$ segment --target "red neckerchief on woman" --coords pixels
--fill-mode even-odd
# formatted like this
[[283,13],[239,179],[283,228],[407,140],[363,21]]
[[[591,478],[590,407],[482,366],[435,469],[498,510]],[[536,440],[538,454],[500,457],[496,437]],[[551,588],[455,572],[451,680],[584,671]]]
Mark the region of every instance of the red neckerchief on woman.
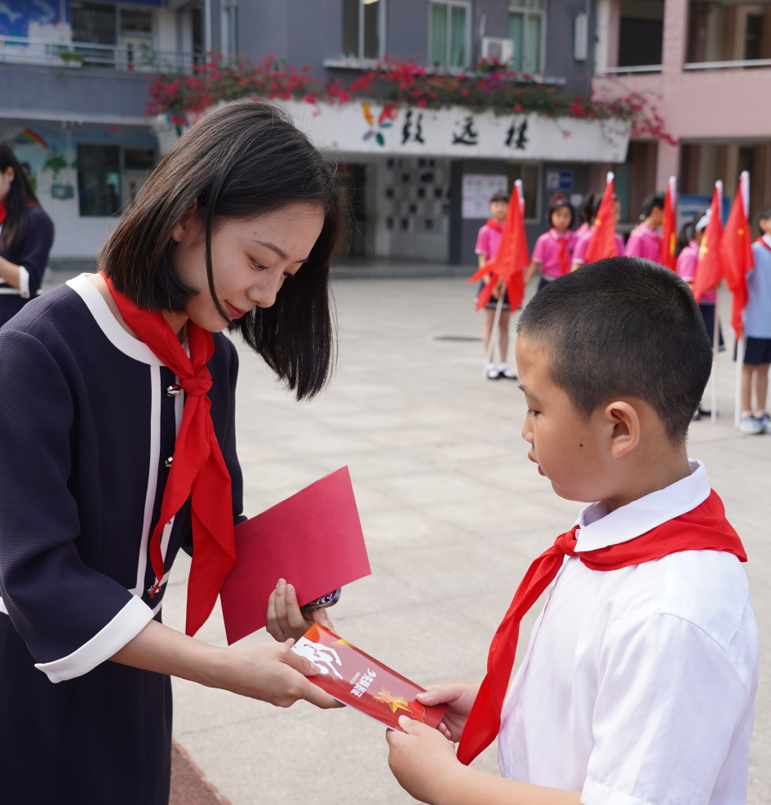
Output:
[[2,225],[6,219],[7,215],[7,210],[4,200],[0,204],[0,225]]
[[487,226],[501,233],[503,232],[503,228],[501,224],[494,218],[489,218],[486,222],[485,226]]
[[548,233],[559,245],[559,249],[558,258],[560,265],[561,274],[564,275],[570,272],[571,265],[568,255],[567,247],[570,236],[569,230],[567,230],[561,235],[553,226]]
[[502,709],[514,662],[521,619],[553,580],[562,566],[565,556],[576,556],[591,570],[608,571],[659,559],[681,551],[703,550],[724,551],[734,554],[743,562],[748,560],[740,539],[726,519],[722,502],[714,489],[707,500],[694,509],[626,542],[591,551],[575,552],[577,526],[557,538],[554,544],[533,562],[519,586],[507,613],[495,634],[488,655],[487,674],[481,685],[463,730],[457,752],[458,760],[467,765],[495,739],[500,728]]
[[174,456],[164,493],[159,518],[150,538],[150,556],[156,583],[150,594],[155,595],[164,576],[164,560],[161,548],[161,537],[164,528],[190,497],[194,552],[189,579],[186,630],[187,635],[194,635],[209,616],[225,579],[236,564],[231,481],[214,429],[210,413],[211,403],[207,393],[213,383],[207,365],[215,350],[211,333],[188,320],[189,358],[169,324],[161,313],[142,309],[114,288],[109,278],[102,275],[127,325],[178,378],[186,397],[182,420],[176,440]]

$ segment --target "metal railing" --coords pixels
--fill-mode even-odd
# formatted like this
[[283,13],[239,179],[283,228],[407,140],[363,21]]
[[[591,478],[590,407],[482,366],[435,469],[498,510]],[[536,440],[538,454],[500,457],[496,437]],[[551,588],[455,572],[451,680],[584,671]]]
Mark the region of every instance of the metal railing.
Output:
[[656,65],[639,65],[618,67],[610,67],[598,68],[596,72],[598,76],[607,75],[618,75],[644,73],[656,73],[662,71],[662,64]]
[[685,70],[707,70],[733,68],[744,68],[767,67],[771,66],[771,59],[755,59],[753,60],[731,60],[706,62],[695,62],[685,63],[683,66]]
[[88,67],[142,73],[191,71],[201,58],[198,54],[156,51],[136,40],[117,46],[78,41],[55,41],[39,38],[0,35],[0,63],[73,68]]

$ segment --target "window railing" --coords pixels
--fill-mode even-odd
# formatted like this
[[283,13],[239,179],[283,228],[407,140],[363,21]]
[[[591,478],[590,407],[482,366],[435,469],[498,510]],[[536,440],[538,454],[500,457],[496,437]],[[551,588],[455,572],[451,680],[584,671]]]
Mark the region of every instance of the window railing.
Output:
[[90,67],[131,72],[153,72],[190,71],[202,58],[196,54],[158,51],[132,43],[122,46],[106,45],[79,41],[63,42],[46,39],[0,35],[0,63],[77,68]]
[[656,73],[662,71],[662,65],[645,65],[623,66],[598,68],[596,72],[599,75],[618,75],[638,73]]
[[771,59],[754,59],[752,60],[731,60],[706,62],[695,62],[685,63],[683,66],[685,70],[709,70],[716,69],[739,68],[767,67],[771,66]]

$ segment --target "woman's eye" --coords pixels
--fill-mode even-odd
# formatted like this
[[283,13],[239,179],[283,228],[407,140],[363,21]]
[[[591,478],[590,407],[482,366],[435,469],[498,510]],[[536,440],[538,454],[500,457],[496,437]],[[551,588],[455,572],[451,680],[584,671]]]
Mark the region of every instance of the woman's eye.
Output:
[[283,278],[286,279],[294,279],[294,274],[288,272],[284,272],[283,274]]
[[268,267],[257,262],[258,261],[252,260],[252,264],[256,270],[263,271],[261,270],[266,270]]

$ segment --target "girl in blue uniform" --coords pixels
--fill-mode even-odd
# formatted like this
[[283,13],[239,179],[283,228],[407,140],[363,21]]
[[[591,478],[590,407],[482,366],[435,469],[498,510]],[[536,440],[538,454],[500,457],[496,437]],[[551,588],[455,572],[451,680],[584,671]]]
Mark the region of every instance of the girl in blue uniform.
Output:
[[[170,793],[171,674],[285,707],[302,698],[324,708],[336,703],[307,679],[316,669],[284,644],[257,642],[226,649],[205,644],[192,636],[210,612],[222,581],[234,564],[233,526],[242,519],[242,481],[235,445],[234,400],[238,362],[235,345],[221,331],[237,331],[299,398],[310,398],[326,384],[332,360],[333,336],[328,295],[329,263],[341,237],[342,213],[330,166],[304,137],[272,106],[245,100],[217,110],[198,122],[169,152],[125,215],[101,253],[99,275],[83,275],[31,302],[0,331],[0,786],[2,802],[30,805],[166,805]],[[169,571],[180,547],[192,551],[187,635],[162,625],[162,602]],[[280,639],[300,634],[306,627],[290,587],[283,585],[272,599],[269,630]]]
[[53,239],[53,224],[41,208],[27,176],[8,144],[0,142],[0,327],[21,310],[25,303],[37,295],[42,281]]

